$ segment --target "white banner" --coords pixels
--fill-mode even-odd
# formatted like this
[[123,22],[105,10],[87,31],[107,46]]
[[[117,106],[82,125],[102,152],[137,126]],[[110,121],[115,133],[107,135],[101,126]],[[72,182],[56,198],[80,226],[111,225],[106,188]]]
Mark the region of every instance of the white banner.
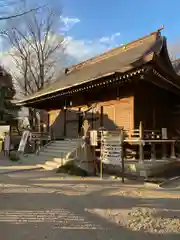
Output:
[[30,131],[27,131],[27,130],[23,132],[19,146],[18,151],[23,152],[24,152],[27,141],[30,134]]

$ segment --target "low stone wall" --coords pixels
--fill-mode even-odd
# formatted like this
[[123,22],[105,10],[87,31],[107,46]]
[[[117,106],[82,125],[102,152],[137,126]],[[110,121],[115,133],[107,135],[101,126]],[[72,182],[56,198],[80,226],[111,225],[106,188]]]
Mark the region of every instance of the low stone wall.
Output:
[[[125,159],[125,173],[133,176],[140,177],[144,177],[144,178],[160,173],[169,168],[174,166],[173,165],[178,162],[177,161],[176,159],[171,159],[173,160],[156,160],[156,161],[152,163],[150,160],[144,161],[144,163],[139,163],[135,161],[129,161],[128,159],[127,163]],[[117,174],[117,175],[122,173],[122,169],[120,165],[112,165],[108,164],[110,165],[103,165],[103,169],[104,173],[106,173]]]

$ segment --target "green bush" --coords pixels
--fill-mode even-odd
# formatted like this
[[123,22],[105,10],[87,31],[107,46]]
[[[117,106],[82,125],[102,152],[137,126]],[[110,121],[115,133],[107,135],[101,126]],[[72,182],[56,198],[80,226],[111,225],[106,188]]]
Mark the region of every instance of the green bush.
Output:
[[75,165],[71,162],[68,162],[68,163],[58,168],[57,173],[66,173],[70,175],[79,176],[88,176],[88,172],[85,170]]
[[15,161],[15,162],[20,160],[20,157],[17,151],[11,151],[9,157],[9,158],[11,161]]

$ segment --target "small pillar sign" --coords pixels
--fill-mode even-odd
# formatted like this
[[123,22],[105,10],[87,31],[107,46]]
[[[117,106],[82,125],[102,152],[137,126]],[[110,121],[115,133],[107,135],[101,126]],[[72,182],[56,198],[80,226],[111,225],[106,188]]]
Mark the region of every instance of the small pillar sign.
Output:
[[90,145],[93,146],[97,146],[98,145],[98,141],[97,132],[96,130],[91,130],[90,133]]

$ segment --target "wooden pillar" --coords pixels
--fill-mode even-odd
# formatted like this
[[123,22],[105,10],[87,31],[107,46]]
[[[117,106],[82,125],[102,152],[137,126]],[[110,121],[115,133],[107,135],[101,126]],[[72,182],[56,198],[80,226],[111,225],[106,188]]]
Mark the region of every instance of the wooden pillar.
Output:
[[[156,152],[155,143],[151,142],[151,161],[155,161],[156,159]],[[152,132],[152,140],[155,140],[155,134],[156,133]]]
[[161,134],[162,140],[164,140],[162,143],[162,159],[165,160],[166,160],[167,156],[167,151],[166,147],[167,145],[165,144],[168,144],[164,141],[168,139],[167,134],[167,128],[162,128],[161,130]]
[[124,135],[123,128],[120,132],[120,151],[121,159],[122,173],[122,183],[124,183],[125,173],[125,168],[124,159],[125,161],[124,156]]
[[[12,121],[10,121],[9,135],[10,139],[10,149],[11,151],[12,141]],[[3,148],[1,150],[2,152],[3,150]],[[3,145],[2,143],[2,147],[4,146]]]
[[78,136],[80,137],[82,134],[82,128],[83,118],[81,114],[81,108],[79,108],[78,111]]
[[166,143],[164,142],[162,142],[162,159],[165,160],[166,160],[167,156],[165,155],[167,154],[166,149]]
[[171,153],[170,157],[171,159],[175,159],[176,158],[175,153],[175,142],[174,140],[171,144]]
[[143,141],[142,143],[143,137],[143,129],[142,122],[141,120],[139,127],[139,136],[140,134],[139,141],[139,163],[143,163],[144,162],[144,158],[143,145]]
[[152,143],[151,141],[151,161],[155,161],[156,159],[156,154],[155,143]]
[[65,138],[67,134],[66,128],[67,120],[66,122],[67,114],[67,110],[65,109],[63,110],[64,114],[64,133],[63,134]]
[[157,108],[153,107],[153,130],[155,130],[156,126],[156,109]]
[[47,122],[47,131],[49,134],[50,128],[50,115],[48,111],[48,114],[47,119],[48,117]]
[[94,109],[92,107],[91,120],[92,122],[91,127],[93,131],[94,129]]
[[100,111],[100,127],[103,127],[103,106],[101,106]]

